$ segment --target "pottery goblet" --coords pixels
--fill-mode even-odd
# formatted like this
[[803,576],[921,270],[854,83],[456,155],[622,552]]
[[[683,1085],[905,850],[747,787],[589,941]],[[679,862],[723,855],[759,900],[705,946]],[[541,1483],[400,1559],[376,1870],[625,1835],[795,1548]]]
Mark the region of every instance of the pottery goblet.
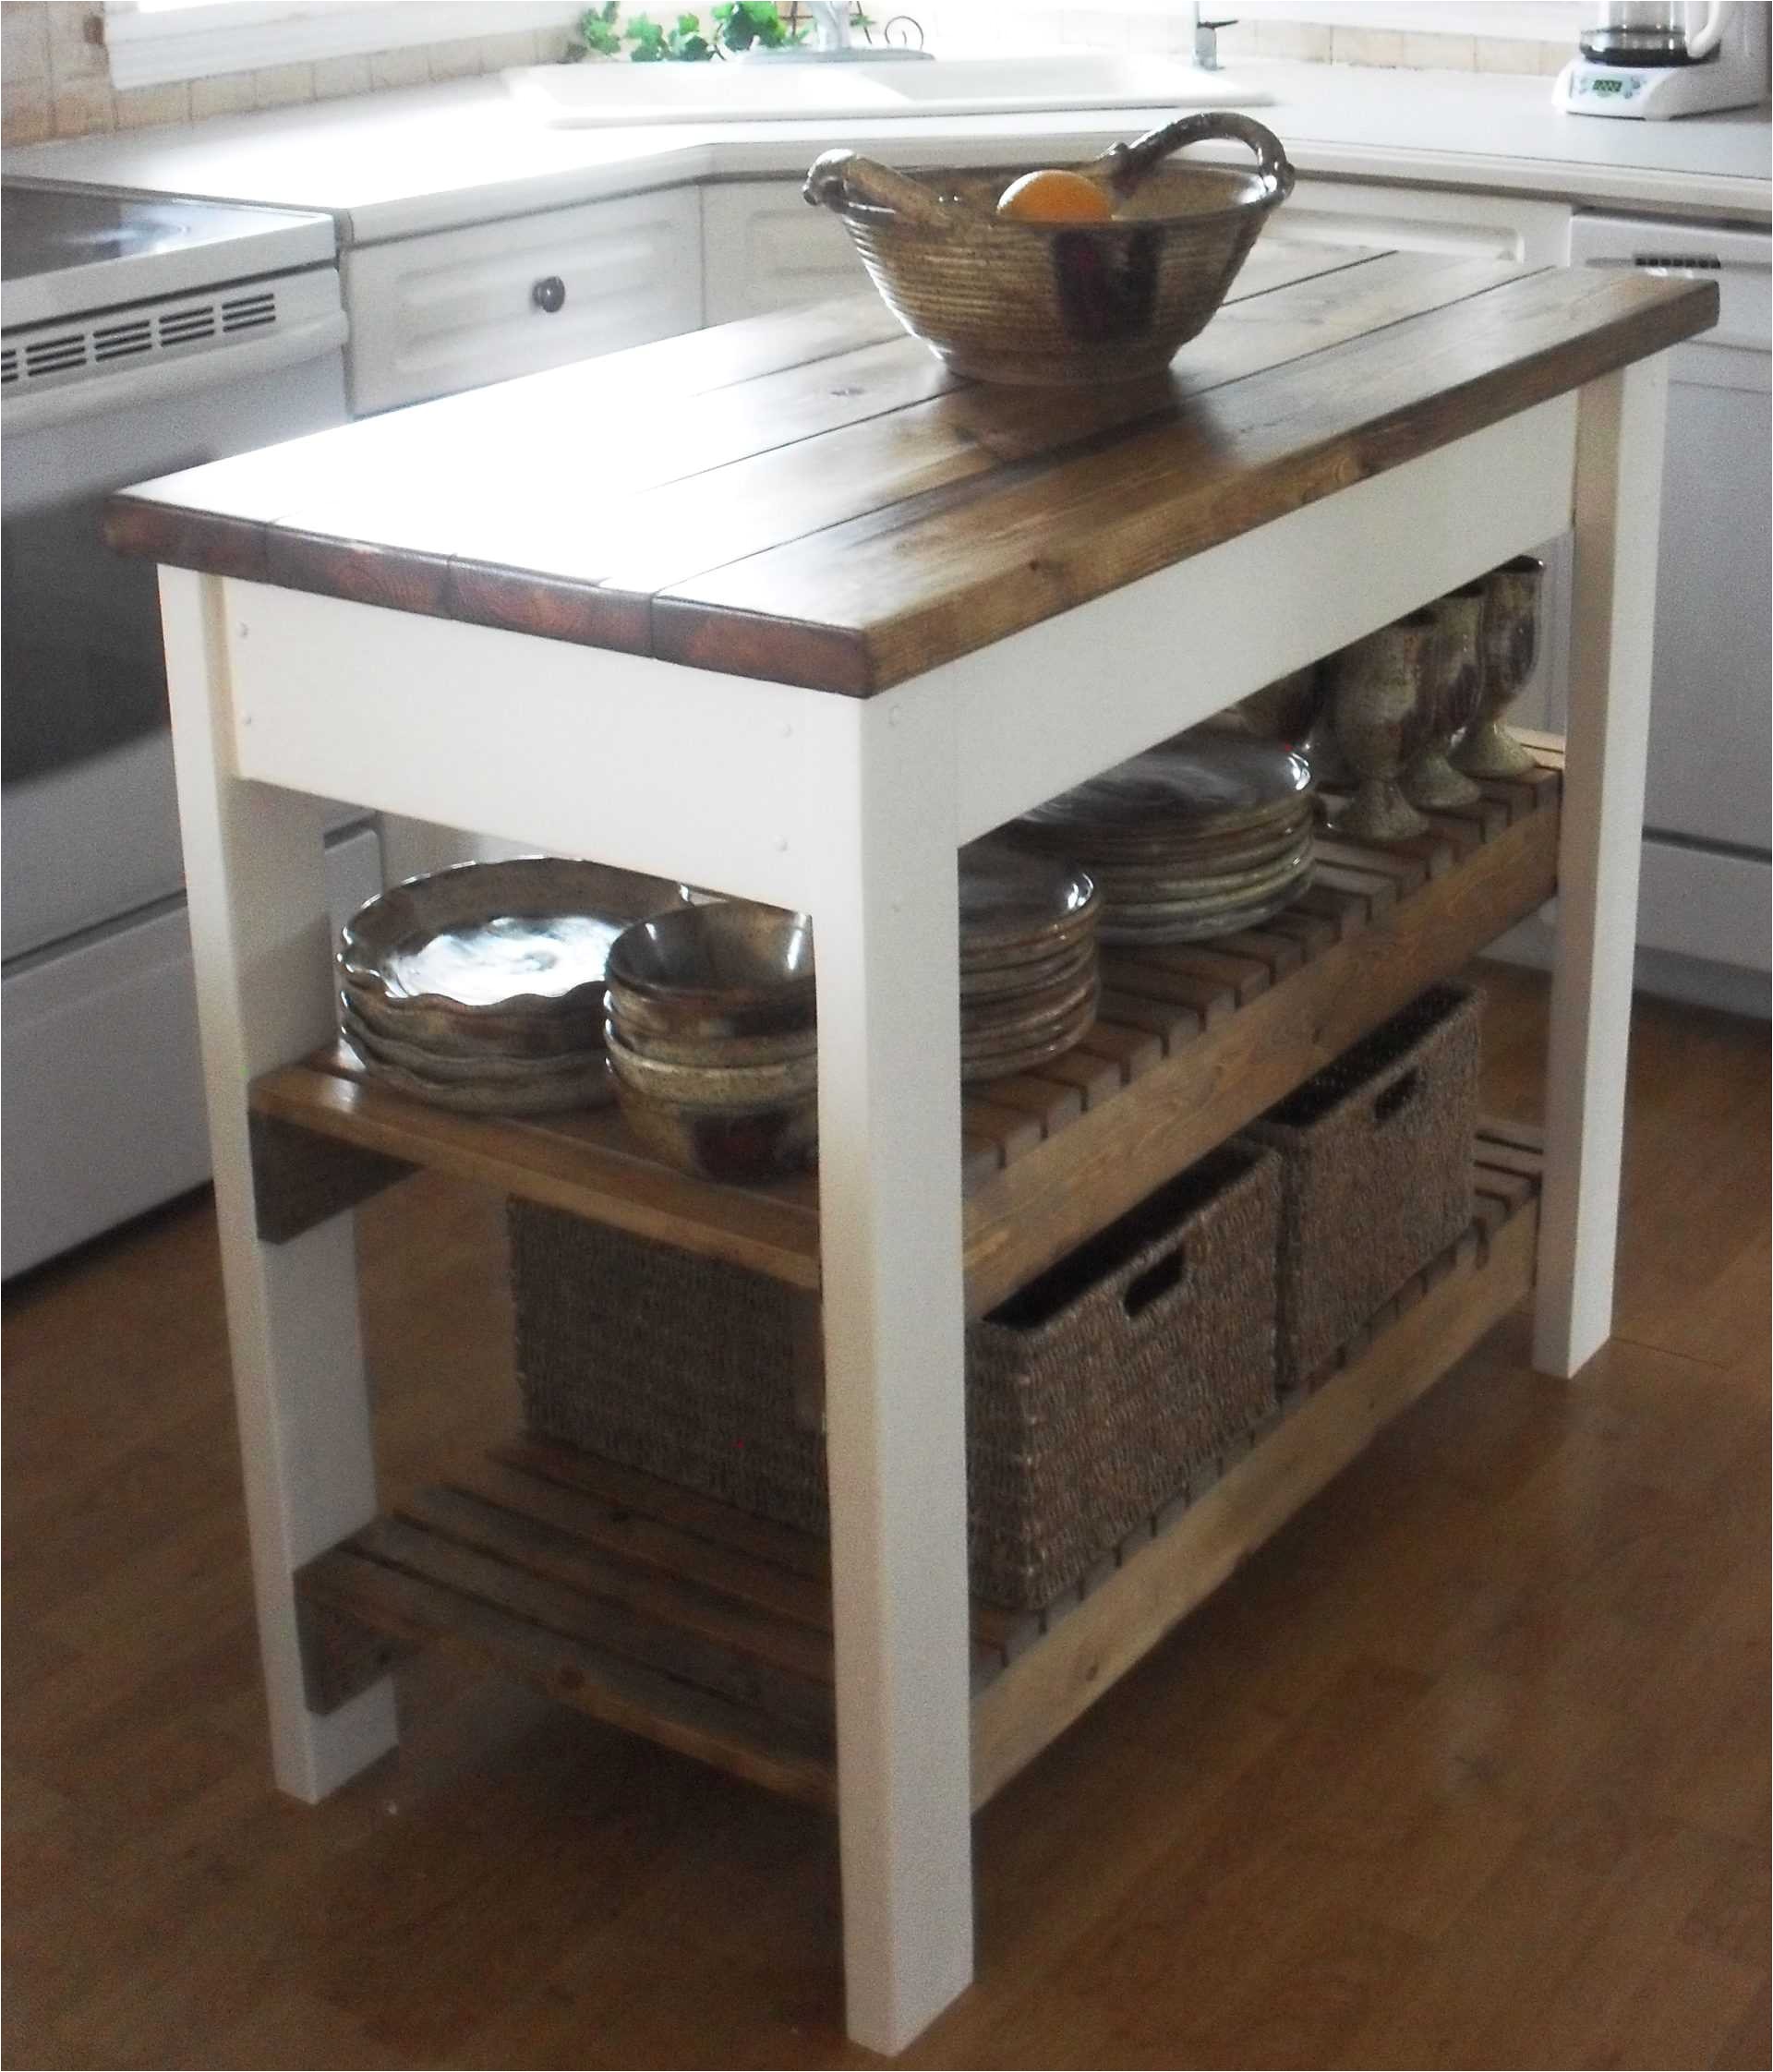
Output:
[[1283,742],[1291,747],[1301,747],[1324,710],[1325,693],[1321,664],[1315,662],[1270,682],[1200,724],[1198,731],[1229,733]]
[[1435,650],[1424,681],[1423,741],[1401,779],[1406,798],[1417,807],[1443,809],[1474,803],[1482,796],[1478,786],[1448,760],[1453,742],[1476,719],[1483,681],[1482,633],[1486,607],[1486,587],[1478,582],[1449,594],[1429,608],[1438,626]]
[[1536,558],[1522,555],[1498,567],[1483,579],[1486,594],[1483,683],[1478,715],[1452,758],[1459,770],[1477,777],[1502,778],[1523,775],[1537,766],[1531,754],[1503,729],[1501,717],[1519,693],[1532,670],[1538,653],[1544,564]]
[[1427,831],[1428,824],[1406,799],[1399,780],[1421,739],[1424,687],[1433,662],[1437,632],[1435,615],[1426,610],[1413,613],[1341,651],[1332,661],[1334,740],[1358,787],[1352,801],[1334,816],[1335,830],[1377,842],[1402,840]]

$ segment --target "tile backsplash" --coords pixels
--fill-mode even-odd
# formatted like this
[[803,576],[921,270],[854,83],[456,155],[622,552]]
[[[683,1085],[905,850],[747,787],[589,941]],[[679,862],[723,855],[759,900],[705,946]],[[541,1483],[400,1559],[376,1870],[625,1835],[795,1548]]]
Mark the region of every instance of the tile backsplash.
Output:
[[578,6],[562,5],[561,26],[233,73],[180,83],[118,90],[110,85],[106,51],[97,36],[102,11],[89,0],[5,0],[0,8],[0,93],[4,93],[4,142],[7,145],[197,119],[455,78],[560,58],[564,53]]
[[[93,0],[3,0],[0,9],[0,95],[4,96],[4,142],[9,145],[195,119],[455,78],[561,57],[578,7],[564,5],[560,26],[223,75],[191,81],[122,90],[113,89]],[[1526,73],[1556,72],[1569,54],[1564,42],[1513,40],[1480,34],[1348,28],[1264,18],[1231,25],[1219,36],[1223,54],[1355,65]],[[1112,5],[1005,7],[999,0],[911,0],[930,46],[952,50],[1085,48],[1180,54],[1186,46],[1181,10]],[[1418,9],[1425,23],[1439,12],[1429,0]],[[1471,10],[1451,10],[1468,23]]]

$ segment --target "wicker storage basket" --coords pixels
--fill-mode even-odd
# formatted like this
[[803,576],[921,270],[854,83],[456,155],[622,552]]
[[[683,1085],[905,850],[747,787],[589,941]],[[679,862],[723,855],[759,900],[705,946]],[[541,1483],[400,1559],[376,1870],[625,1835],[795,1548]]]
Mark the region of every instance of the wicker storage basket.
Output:
[[[969,1330],[967,1372],[969,1538],[971,1590],[983,1600],[1022,1610],[1049,1605],[1131,1530],[1186,1488],[1189,1474],[1274,1405],[1275,1269],[1281,1196],[1279,1162],[1252,1145],[1228,1146],[1176,1180]],[[624,1235],[546,1208],[513,1202],[510,1214],[518,1370],[527,1424],[535,1431],[812,1532],[827,1529],[825,1446],[805,1379],[811,1301],[759,1275]]]
[[1278,1151],[1285,1171],[1279,1280],[1278,1373],[1282,1388],[1293,1387],[1321,1368],[1403,1283],[1456,1241],[1473,1216],[1471,1154],[1477,1112],[1481,997],[1467,988],[1437,985],[1344,1054],[1252,1126],[1245,1138]]

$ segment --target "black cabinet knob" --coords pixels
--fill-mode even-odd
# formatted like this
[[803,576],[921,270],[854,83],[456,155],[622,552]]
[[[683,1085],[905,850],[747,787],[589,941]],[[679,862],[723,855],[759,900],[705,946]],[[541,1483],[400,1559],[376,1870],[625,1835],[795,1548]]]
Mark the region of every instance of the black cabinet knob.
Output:
[[566,299],[566,289],[563,281],[559,276],[549,276],[536,283],[531,290],[531,298],[534,305],[546,313],[557,313],[563,306]]

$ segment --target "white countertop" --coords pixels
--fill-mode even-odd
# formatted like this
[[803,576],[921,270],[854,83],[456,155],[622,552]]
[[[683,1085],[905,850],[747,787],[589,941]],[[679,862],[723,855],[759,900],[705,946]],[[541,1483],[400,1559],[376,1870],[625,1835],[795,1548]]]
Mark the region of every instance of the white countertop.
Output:
[[[5,153],[4,170],[332,212],[344,243],[368,244],[666,185],[720,177],[799,175],[821,149],[847,142],[899,163],[1017,163],[1061,139],[1080,158],[1166,118],[1169,109],[1057,114],[590,129],[543,127],[525,115],[500,78],[482,78],[177,126],[27,147]],[[1567,115],[1552,108],[1550,78],[1250,62],[1236,70],[1270,98],[1255,113],[1279,135],[1300,172],[1352,178],[1391,179],[1535,195],[1595,207],[1767,223],[1773,135],[1767,108],[1658,123]]]

